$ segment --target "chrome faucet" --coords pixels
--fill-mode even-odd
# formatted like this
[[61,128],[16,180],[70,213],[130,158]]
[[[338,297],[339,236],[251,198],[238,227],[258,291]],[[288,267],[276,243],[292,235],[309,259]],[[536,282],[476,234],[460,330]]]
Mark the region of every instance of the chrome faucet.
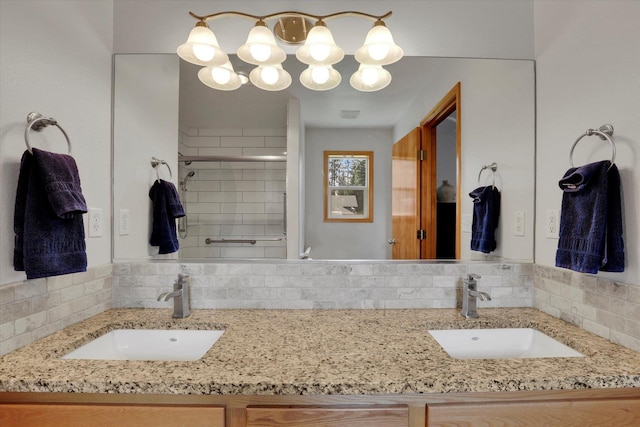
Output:
[[173,318],[187,318],[190,314],[190,285],[191,279],[189,275],[178,274],[178,278],[174,283],[174,292],[166,292],[159,295],[157,299],[159,301],[167,301],[172,298],[173,298],[174,307]]
[[472,318],[478,318],[479,316],[477,312],[477,299],[484,301],[488,301],[492,299],[488,293],[479,291],[477,289],[477,279],[482,278],[478,274],[470,273],[464,281],[463,284],[463,295],[461,315],[467,319]]

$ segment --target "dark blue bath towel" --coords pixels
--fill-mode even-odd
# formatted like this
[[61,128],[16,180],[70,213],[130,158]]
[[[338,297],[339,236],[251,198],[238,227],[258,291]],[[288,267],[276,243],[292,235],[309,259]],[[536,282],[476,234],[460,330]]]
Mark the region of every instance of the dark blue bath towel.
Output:
[[471,250],[488,253],[496,249],[497,245],[495,237],[495,232],[498,226],[500,211],[500,193],[495,186],[478,187],[468,195],[473,198],[474,207],[473,214],[471,245]]
[[86,271],[87,263],[84,228],[82,214],[87,212],[86,203],[81,191],[80,180],[75,160],[69,155],[52,153],[32,148],[33,154],[26,150],[22,157],[14,215],[15,244],[14,251],[14,268],[18,271],[25,271],[28,279],[52,276]]
[[176,218],[185,216],[185,212],[179,198],[178,193],[174,185],[170,182],[162,180],[156,180],[149,192],[149,196],[152,200],[153,218],[152,231],[150,241],[150,245],[155,246],[159,246],[159,254],[166,254],[175,252],[179,249],[179,244],[176,231]]
[[600,271],[619,272],[624,271],[624,252],[621,201],[620,176],[616,165],[607,160],[569,169],[558,183],[563,192],[558,248],[556,255],[556,266],[586,273],[596,273]]

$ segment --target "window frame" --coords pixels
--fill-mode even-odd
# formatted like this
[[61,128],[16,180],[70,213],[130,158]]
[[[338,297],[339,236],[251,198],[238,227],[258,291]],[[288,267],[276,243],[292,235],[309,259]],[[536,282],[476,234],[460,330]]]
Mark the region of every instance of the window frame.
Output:
[[[374,151],[324,151],[324,167],[323,171],[324,191],[324,222],[373,222],[373,197],[374,183],[373,181]],[[329,180],[330,176],[329,171],[329,164],[330,158],[354,158],[365,157],[367,161],[366,164],[366,186],[331,186]],[[363,214],[359,215],[336,215],[332,213],[332,205],[330,201],[330,194],[333,189],[363,191],[365,197]]]

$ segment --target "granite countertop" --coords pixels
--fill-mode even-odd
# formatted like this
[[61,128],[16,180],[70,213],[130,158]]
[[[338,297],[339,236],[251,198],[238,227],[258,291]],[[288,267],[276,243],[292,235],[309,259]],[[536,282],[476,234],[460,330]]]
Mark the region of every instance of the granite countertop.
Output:
[[[593,388],[640,387],[640,353],[632,351],[534,309],[497,309],[480,309],[480,319],[465,321],[455,309],[377,310],[194,310],[190,318],[173,320],[168,309],[112,309],[74,325],[0,358],[0,391],[204,394],[246,394],[269,395],[439,393],[450,392],[538,390]],[[226,329],[225,333],[201,360],[191,362],[63,360],[61,356],[107,331],[120,328]],[[431,328],[449,329],[470,327],[533,327],[569,345],[587,356],[582,358],[458,360],[449,357],[427,331]]]

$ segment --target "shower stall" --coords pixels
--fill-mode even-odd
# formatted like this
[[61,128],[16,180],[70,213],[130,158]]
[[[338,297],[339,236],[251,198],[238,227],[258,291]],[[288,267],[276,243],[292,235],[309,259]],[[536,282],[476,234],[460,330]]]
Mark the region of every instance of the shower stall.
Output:
[[207,259],[256,258],[286,259],[286,185],[286,164],[284,156],[179,156],[180,197],[187,215],[179,220],[178,229],[180,237],[180,259],[191,260]]

